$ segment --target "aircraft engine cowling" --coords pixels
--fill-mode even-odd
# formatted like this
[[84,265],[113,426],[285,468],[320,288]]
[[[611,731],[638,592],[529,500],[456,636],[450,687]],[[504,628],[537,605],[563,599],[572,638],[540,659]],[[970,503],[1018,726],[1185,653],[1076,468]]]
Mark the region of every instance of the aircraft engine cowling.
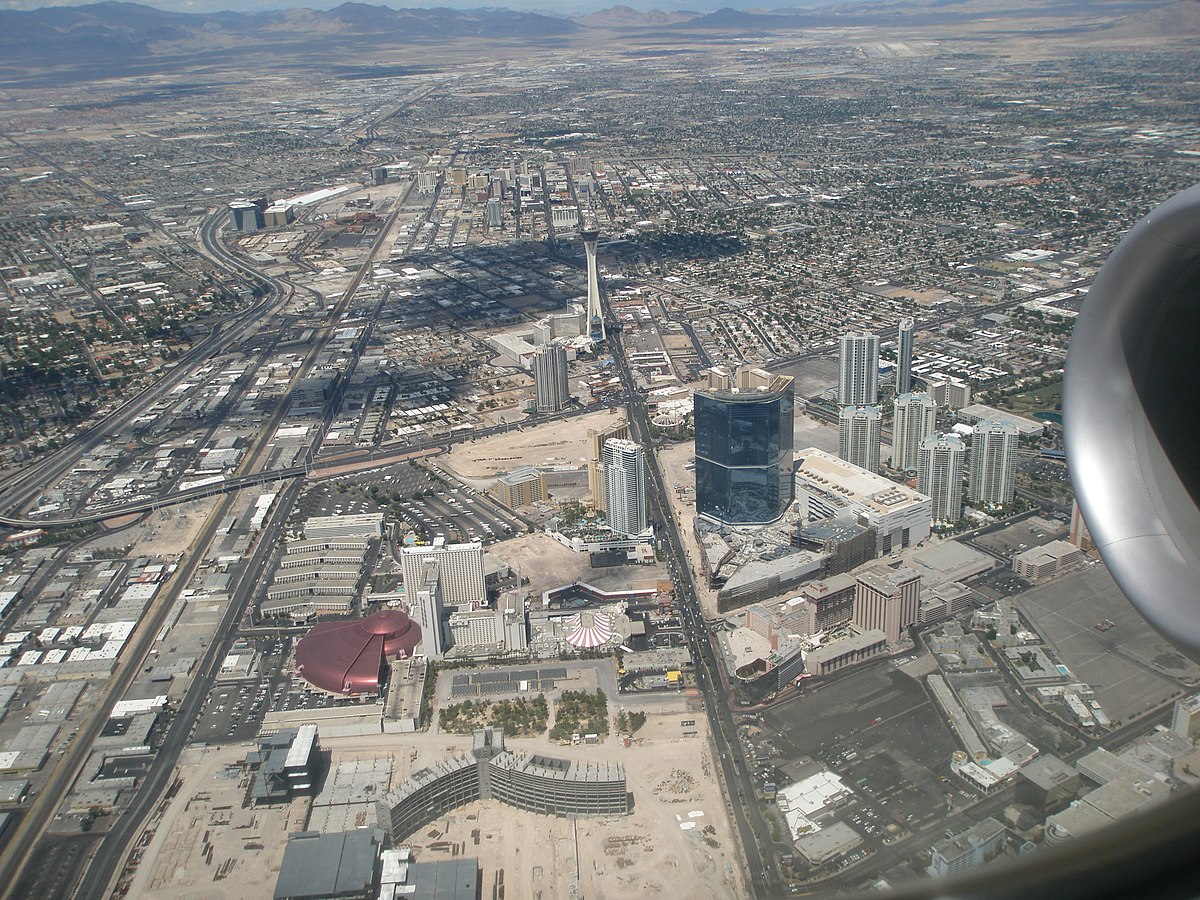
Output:
[[1102,267],[1077,318],[1067,360],[1063,397],[1064,430],[1069,470],[1081,511],[1103,560],[1130,601],[1157,630],[1194,660],[1200,661],[1200,427],[1200,188],[1199,184],[1172,197],[1152,211],[1126,235]]

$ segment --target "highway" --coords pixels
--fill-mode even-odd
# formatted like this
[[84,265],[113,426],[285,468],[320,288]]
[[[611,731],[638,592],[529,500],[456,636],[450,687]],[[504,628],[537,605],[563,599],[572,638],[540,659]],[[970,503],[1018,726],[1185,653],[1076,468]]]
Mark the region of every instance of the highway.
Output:
[[[99,900],[108,896],[124,864],[131,842],[135,840],[170,782],[180,754],[190,740],[198,714],[237,632],[238,625],[253,599],[290,514],[302,490],[307,466],[270,471],[255,471],[268,452],[272,436],[290,406],[291,391],[317,362],[390,232],[396,217],[394,212],[381,231],[366,261],[347,287],[313,342],[307,348],[305,357],[247,454],[241,473],[219,485],[207,486],[210,494],[219,491],[226,495],[212,512],[172,582],[174,589],[161,607],[165,612],[192,579],[219,527],[236,501],[232,492],[267,480],[292,479],[272,508],[268,524],[260,534],[254,550],[241,572],[220,624],[199,665],[151,767],[142,780],[130,808],[120,815],[93,857],[74,896]],[[128,671],[135,674],[149,649],[148,643],[124,654]],[[338,394],[328,401],[323,419],[325,427],[337,411]],[[163,613],[139,635],[156,636]],[[317,428],[310,454],[318,446],[326,428]],[[94,737],[78,745],[88,750]],[[104,715],[94,716],[102,728]],[[61,798],[67,787],[52,795]],[[213,239],[216,226],[206,231]]]
[[[0,508],[10,512],[25,505],[47,485],[51,484],[77,463],[82,456],[105,441],[109,434],[123,429],[187,376],[195,365],[243,338],[257,322],[290,295],[293,287],[280,280],[264,275],[235,257],[222,247],[217,236],[227,217],[227,212],[219,207],[209,218],[201,230],[201,244],[217,264],[263,287],[262,297],[253,305],[217,323],[211,332],[163,370],[162,376],[103,416],[60,450],[41,459],[0,483]],[[58,165],[56,161],[8,137],[9,142],[41,159],[66,178],[111,203],[124,206],[120,198],[101,190]],[[151,217],[139,214],[138,218],[190,252],[197,253],[196,249],[165,229]]]
[[627,411],[632,438],[646,448],[647,496],[658,533],[666,538],[664,550],[676,592],[676,604],[683,616],[712,735],[714,762],[720,769],[733,820],[748,866],[748,877],[752,893],[759,897],[778,897],[786,893],[775,859],[768,826],[761,812],[726,697],[721,691],[720,665],[709,640],[691,572],[653,448],[646,408],[642,402],[622,345],[620,332],[610,321],[609,342],[628,400]]
[[[291,509],[300,493],[302,482],[296,481],[287,487],[273,508],[272,521],[260,534],[254,551],[242,572],[227,608],[162,743],[156,753],[153,765],[140,784],[130,808],[119,816],[92,859],[74,895],[75,900],[103,900],[109,896],[113,880],[120,873],[131,841],[137,837],[144,823],[168,786],[180,755],[190,740],[201,708],[238,632],[236,626],[252,599]],[[189,560],[187,576],[177,582],[181,587],[187,585],[233,500],[228,497],[210,517],[203,533],[194,545],[198,549]],[[148,632],[156,635],[157,627]]]
[[[106,723],[112,705],[125,694],[139,670],[172,605],[195,572],[224,512],[234,503],[232,493],[221,501],[175,574],[146,611],[102,693],[53,770],[0,857],[0,898],[19,896],[22,874],[33,858],[33,851],[55,812],[89,758],[93,744]],[[288,295],[282,282],[273,282],[266,298],[229,320],[185,354],[165,376],[136,395],[78,437],[72,444],[9,480],[1,501],[10,508],[22,505],[74,465],[84,453],[108,439],[109,434],[124,428],[192,370],[193,366],[245,336],[268,313]],[[263,432],[247,461],[256,460],[266,446],[270,432]],[[77,524],[122,515],[108,510],[102,514],[75,517]],[[243,487],[262,478],[264,473],[247,473],[239,478]],[[1,523],[14,527],[27,527],[25,518],[9,516]],[[220,224],[221,211],[209,219],[214,232]],[[153,509],[157,503],[151,499],[145,509]]]
[[17,889],[22,871],[29,862],[34,846],[89,758],[94,742],[107,722],[112,705],[123,696],[136,676],[175,600],[190,580],[203,557],[202,551],[212,539],[221,520],[234,500],[231,496],[224,499],[211,516],[199,538],[193,543],[189,557],[173,576],[167,590],[161,591],[141,620],[112,675],[105,685],[102,696],[92,704],[92,712],[86,718],[22,821],[20,827],[0,856],[0,885],[4,885],[0,898],[21,897]]
[[[310,475],[314,469],[321,467],[340,467],[372,462],[382,465],[408,458],[413,454],[433,449],[447,449],[452,445],[500,434],[517,426],[502,424],[452,433],[407,444],[343,453],[333,457],[319,458],[304,466],[295,466],[272,469],[230,477],[222,481],[156,497],[145,498],[64,517],[42,519],[0,514],[0,526],[16,529],[35,528],[66,528],[104,521],[133,514],[139,514],[268,483]],[[568,419],[595,412],[598,407],[574,407],[559,413],[539,417],[537,423]]]

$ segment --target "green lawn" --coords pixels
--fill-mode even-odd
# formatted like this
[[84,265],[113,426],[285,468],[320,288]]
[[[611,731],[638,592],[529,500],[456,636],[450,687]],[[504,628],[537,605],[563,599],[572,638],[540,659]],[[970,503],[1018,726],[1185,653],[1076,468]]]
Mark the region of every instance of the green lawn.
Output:
[[[1024,415],[1044,411],[1056,411],[1056,405],[1061,404],[1062,384],[1061,379],[1046,386],[1017,394],[1011,395],[1005,399],[1012,402],[1012,411],[1020,415]],[[1008,408],[1006,404],[1001,403],[1002,408]]]

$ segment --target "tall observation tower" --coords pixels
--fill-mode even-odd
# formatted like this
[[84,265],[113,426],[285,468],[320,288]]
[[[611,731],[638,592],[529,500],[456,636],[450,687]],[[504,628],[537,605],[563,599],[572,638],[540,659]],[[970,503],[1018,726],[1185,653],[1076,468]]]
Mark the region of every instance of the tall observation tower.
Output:
[[589,210],[583,210],[579,235],[583,240],[587,263],[587,316],[591,337],[598,342],[605,340],[606,334],[600,297],[597,263],[597,250],[599,230],[595,215]]

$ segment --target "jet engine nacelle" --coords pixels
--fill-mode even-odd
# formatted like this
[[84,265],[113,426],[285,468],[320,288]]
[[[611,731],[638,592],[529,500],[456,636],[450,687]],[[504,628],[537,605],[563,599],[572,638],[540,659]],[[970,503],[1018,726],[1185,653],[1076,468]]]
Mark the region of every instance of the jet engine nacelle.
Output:
[[1124,593],[1155,628],[1194,660],[1200,661],[1200,428],[1200,233],[1200,188],[1198,184],[1162,203],[1128,233],[1101,268],[1078,317],[1067,358],[1063,400],[1064,429],[1069,469],[1080,508],[1101,556]]

